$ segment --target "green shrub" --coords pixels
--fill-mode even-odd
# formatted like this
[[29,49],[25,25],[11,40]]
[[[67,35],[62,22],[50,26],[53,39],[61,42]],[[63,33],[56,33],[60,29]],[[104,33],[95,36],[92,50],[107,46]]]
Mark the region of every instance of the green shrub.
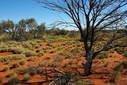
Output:
[[97,59],[101,59],[108,58],[108,54],[105,52],[103,52],[99,54],[96,56]]
[[31,50],[20,47],[7,47],[5,48],[0,48],[0,52],[12,52],[16,54],[24,54],[28,57],[31,56],[35,56],[37,54]]
[[57,65],[61,63],[64,59],[64,58],[60,56],[56,56],[54,60],[54,64]]
[[18,63],[14,63],[14,65],[13,63],[11,67],[14,68],[19,67],[21,65]]
[[74,84],[76,85],[94,85],[87,82],[83,81],[79,81]]
[[15,72],[9,72],[7,75],[7,77],[11,77],[15,75]]
[[0,57],[0,62],[4,62],[12,60],[17,60],[21,59],[25,57],[23,54],[15,54],[10,56],[4,57]]
[[117,81],[118,77],[118,72],[114,72],[114,74],[113,72],[110,80],[111,83],[115,83]]
[[18,78],[14,77],[13,77],[8,81],[9,82],[4,85],[17,85],[21,82]]
[[53,50],[51,51],[49,52],[51,53],[55,53],[57,51]]
[[114,67],[115,72],[116,71],[120,71],[122,69],[123,65],[123,63],[121,63],[117,65]]
[[27,74],[25,74],[23,80],[23,81],[27,81],[31,79],[31,75]]
[[47,46],[51,47],[55,47],[50,43],[48,43]]
[[126,70],[127,68],[127,61],[124,61],[123,64],[123,66]]
[[2,79],[0,79],[0,83],[4,82],[2,80]]
[[10,66],[4,66],[3,70],[1,71],[6,71],[10,69]]
[[27,68],[20,70],[16,71],[19,73],[30,73],[28,74],[33,75],[37,74],[38,70],[36,67],[27,67]]
[[124,53],[124,48],[115,48],[116,49],[114,50],[120,54]]
[[38,54],[38,56],[43,56],[44,55],[44,51],[42,49]]
[[124,61],[114,67],[115,72],[116,71],[121,71],[124,67],[126,70],[127,66],[127,61]]
[[35,61],[36,57],[35,56],[31,56],[27,61]]
[[125,50],[123,54],[126,58],[127,56],[127,50]]
[[19,63],[20,65],[24,65],[25,63],[25,61],[20,61]]
[[79,48],[75,48],[70,51],[73,53],[80,53],[80,49]]
[[38,55],[36,53],[30,50],[26,50],[22,53],[26,55],[26,57],[34,56]]

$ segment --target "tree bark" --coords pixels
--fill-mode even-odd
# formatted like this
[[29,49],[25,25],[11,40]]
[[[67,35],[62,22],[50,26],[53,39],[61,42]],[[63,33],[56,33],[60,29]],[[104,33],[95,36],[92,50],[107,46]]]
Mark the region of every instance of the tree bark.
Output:
[[87,51],[86,55],[86,59],[87,61],[84,65],[84,73],[85,71],[84,75],[86,75],[86,76],[91,74],[92,72],[91,71],[93,59],[93,55],[91,51]]

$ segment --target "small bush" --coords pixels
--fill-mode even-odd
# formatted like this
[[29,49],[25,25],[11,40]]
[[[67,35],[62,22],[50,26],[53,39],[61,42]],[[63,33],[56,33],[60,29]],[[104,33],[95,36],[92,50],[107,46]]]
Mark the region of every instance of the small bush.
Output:
[[36,57],[32,56],[26,61],[35,61]]
[[13,54],[15,55],[4,57],[0,57],[0,62],[4,62],[12,60],[18,60],[24,58],[24,55],[20,54]]
[[7,75],[7,77],[11,77],[15,75],[15,72],[9,72]]
[[14,65],[13,63],[11,67],[14,68],[19,67],[21,65],[18,63],[14,63]]
[[123,54],[126,58],[127,56],[127,50],[125,50]]
[[24,50],[26,51],[22,53],[26,55],[26,57],[34,56],[38,55],[34,52],[29,50]]
[[54,53],[57,52],[53,50],[51,51],[50,52],[50,53]]
[[99,54],[96,56],[97,59],[101,59],[108,58],[108,54],[105,52],[103,52]]
[[36,67],[28,67],[22,70],[17,71],[17,72],[22,73],[30,73],[28,74],[33,75],[37,74],[38,70]]
[[127,61],[124,61],[114,67],[115,72],[116,71],[119,71],[123,69],[124,67],[126,70],[127,66]]
[[38,56],[43,56],[44,55],[44,51],[40,51],[38,54]]
[[27,81],[31,79],[31,75],[27,74],[25,74],[24,77],[23,81]]
[[127,68],[127,61],[124,61],[123,64],[123,66],[126,70]]
[[3,70],[2,71],[2,72],[6,71],[10,69],[10,66],[4,66]]
[[112,73],[112,75],[110,81],[111,83],[115,83],[118,79],[118,72],[116,72]]
[[18,79],[19,78],[13,77],[8,81],[9,82],[4,85],[18,85],[18,83],[22,82]]
[[117,48],[114,50],[120,54],[124,53],[124,48]]
[[94,85],[87,82],[83,81],[79,81],[74,84],[76,85]]
[[25,63],[25,61],[20,61],[19,63],[20,65],[24,65]]

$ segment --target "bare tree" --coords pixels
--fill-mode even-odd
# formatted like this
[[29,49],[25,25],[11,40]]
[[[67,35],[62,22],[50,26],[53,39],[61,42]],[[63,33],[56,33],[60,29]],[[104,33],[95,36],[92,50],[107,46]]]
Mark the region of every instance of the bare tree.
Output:
[[[91,74],[91,68],[93,60],[99,53],[103,51],[107,51],[112,48],[117,47],[127,46],[127,45],[115,43],[113,42],[123,37],[124,35],[122,32],[119,36],[115,35],[118,33],[115,30],[119,28],[123,22],[126,17],[126,14],[127,12],[125,8],[127,5],[127,0],[36,0],[45,8],[47,8],[51,10],[61,12],[67,15],[73,22],[75,26],[79,29],[81,36],[82,39],[84,43],[84,45],[86,57],[85,57],[87,61],[84,65],[85,73],[85,75],[87,75]],[[98,33],[103,31],[105,30],[109,30],[113,32],[109,32],[110,36],[111,39],[109,39],[106,41],[105,42],[101,48],[97,50],[95,49],[97,41],[99,37]]]

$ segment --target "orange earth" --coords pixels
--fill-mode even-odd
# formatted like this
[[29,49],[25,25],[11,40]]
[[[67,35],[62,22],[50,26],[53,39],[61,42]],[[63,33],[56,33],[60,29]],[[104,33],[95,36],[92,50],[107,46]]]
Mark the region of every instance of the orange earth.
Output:
[[[44,74],[52,76],[56,75],[60,75],[57,73],[52,72],[52,70],[58,70],[63,72],[70,71],[75,73],[79,73],[82,74],[83,72],[82,63],[85,62],[84,57],[77,57],[73,59],[64,59],[61,63],[57,64],[53,64],[55,58],[56,60],[58,54],[62,51],[60,50],[54,53],[51,53],[49,52],[55,49],[53,48],[44,53],[44,56],[37,56],[35,59],[31,60],[27,57],[23,59],[24,60],[27,62],[23,65],[15,68],[12,68],[6,71],[1,71],[4,67],[8,65],[8,66],[14,63],[21,61],[21,60],[12,60],[12,61],[7,63],[5,62],[0,62],[0,78],[2,81],[0,85],[4,85],[4,83],[8,82],[9,78],[7,76],[8,73],[11,72],[23,69],[27,67],[34,66],[39,66],[40,69],[42,69]],[[107,85],[107,82],[110,80],[111,76],[111,75],[114,71],[113,72],[113,67],[114,67],[121,62],[127,60],[127,58],[115,52],[114,53],[110,53],[110,55],[111,57],[103,59],[95,59],[93,62],[92,73],[94,73],[88,76],[84,77],[81,78],[85,81],[89,81],[95,85]],[[39,85],[37,84],[41,85],[40,83],[44,82],[43,85],[49,85],[49,82],[45,82],[48,81],[53,80],[56,78],[51,78],[44,76],[46,75],[40,74],[36,74],[38,75],[33,75],[31,79],[26,83],[18,84],[21,85]],[[127,85],[127,68],[126,70],[125,68],[123,73],[119,75],[119,79],[115,85]],[[9,56],[14,54],[11,52],[2,52],[4,53],[0,53],[0,56]],[[15,76],[19,78],[21,80],[23,79],[23,75],[25,74],[17,74],[13,76]],[[55,46],[60,45],[64,42],[53,42],[52,44]],[[68,46],[64,46],[66,47],[63,49],[67,49],[73,47],[72,45]],[[45,46],[47,45],[46,41],[45,43],[41,43],[40,46]],[[51,59],[48,60],[48,62],[46,61],[47,57],[47,56],[51,56]],[[45,65],[44,67],[43,63],[47,63],[51,65]]]

